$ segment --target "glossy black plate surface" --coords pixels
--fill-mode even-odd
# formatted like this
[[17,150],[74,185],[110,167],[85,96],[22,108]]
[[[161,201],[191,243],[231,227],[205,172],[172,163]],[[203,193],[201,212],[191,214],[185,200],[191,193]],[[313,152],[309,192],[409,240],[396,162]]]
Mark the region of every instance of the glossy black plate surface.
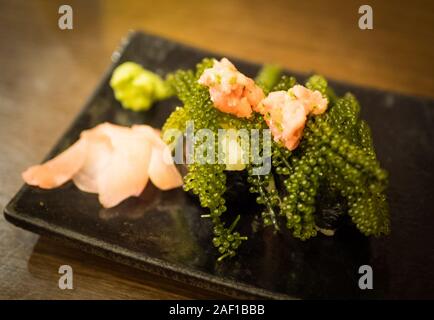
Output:
[[[21,227],[73,244],[87,251],[183,282],[238,297],[289,298],[434,298],[434,176],[433,164],[434,104],[432,100],[412,97],[339,83],[331,82],[338,93],[353,92],[361,103],[363,116],[371,126],[379,159],[390,174],[389,200],[392,218],[392,232],[390,236],[378,239],[365,238],[352,228],[343,228],[333,237],[320,236],[304,243],[285,234],[274,235],[268,230],[251,232],[251,215],[246,211],[239,227],[251,238],[240,249],[237,257],[219,264],[215,263],[217,255],[211,244],[210,223],[200,217],[202,210],[193,199],[180,189],[162,192],[149,185],[140,198],[129,199],[116,208],[104,209],[98,204],[97,196],[80,192],[71,182],[53,191],[24,186],[5,208],[5,216],[11,222]],[[134,113],[121,108],[108,84],[112,69],[121,62],[134,61],[161,74],[180,68],[191,68],[203,57],[217,55],[143,33],[131,34],[116,55],[117,59],[85,107],[48,157],[58,153],[76,140],[81,131],[105,121],[125,125],[143,122],[159,128],[178,102],[174,99],[161,102],[148,112]],[[358,285],[358,268],[366,264],[372,266],[374,274],[374,289],[361,291]],[[253,77],[260,66],[234,59],[240,70]],[[300,80],[306,76],[295,74]]]

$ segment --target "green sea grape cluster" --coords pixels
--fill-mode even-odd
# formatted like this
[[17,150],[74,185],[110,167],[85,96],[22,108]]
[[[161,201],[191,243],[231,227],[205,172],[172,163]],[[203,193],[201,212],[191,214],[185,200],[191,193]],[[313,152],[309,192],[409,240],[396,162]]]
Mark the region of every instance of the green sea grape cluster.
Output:
[[[198,196],[201,206],[209,210],[209,214],[203,216],[210,218],[214,226],[213,231],[214,235],[213,244],[217,247],[220,254],[220,260],[226,257],[231,257],[235,255],[236,250],[245,238],[234,230],[240,217],[236,217],[229,227],[222,221],[221,216],[227,210],[224,194],[226,190],[226,184],[225,165],[222,164],[200,163],[196,161],[188,166],[188,172],[184,178],[184,190],[189,191]],[[209,96],[208,90],[196,82],[204,69],[211,67],[213,62],[209,59],[206,59],[197,66],[197,71],[189,70],[180,70],[168,76],[167,81],[183,104],[183,107],[178,107],[169,117],[163,127],[163,133],[168,129],[172,129],[185,130],[186,119],[194,121],[194,131],[196,132],[201,129],[206,128],[217,134],[221,124],[236,121],[235,119],[228,119],[228,115],[222,113],[215,108]],[[197,141],[198,146],[202,141]]]
[[[273,227],[277,230],[288,228],[294,237],[304,240],[316,236],[319,230],[318,223],[318,208],[325,199],[335,203],[350,216],[352,221],[363,234],[377,236],[389,233],[389,216],[385,192],[387,185],[387,172],[381,168],[375,154],[369,126],[359,117],[360,107],[355,97],[348,93],[341,97],[336,95],[322,76],[314,75],[307,80],[306,87],[312,90],[318,90],[329,102],[327,111],[321,115],[310,116],[307,121],[299,147],[291,152],[278,142],[272,141],[271,149],[272,171],[266,175],[254,175],[254,164],[247,165],[247,180],[250,192],[256,195],[256,201],[261,208],[261,215],[264,225]],[[169,129],[185,130],[185,124],[188,119],[194,121],[194,131],[207,128],[217,133],[218,128],[251,129],[264,129],[268,128],[262,116],[256,113],[250,119],[240,118],[218,111],[213,105],[207,88],[200,85],[197,81],[203,70],[212,66],[212,59],[204,59],[195,70],[179,70],[169,75],[166,81],[183,105],[179,107],[169,116],[163,128],[163,132]],[[188,164],[188,172],[184,178],[184,189],[198,196],[201,206],[210,211],[203,216],[210,218],[213,224],[213,243],[221,255],[219,260],[234,256],[238,247],[247,238],[236,232],[236,226],[240,216],[235,213],[230,213],[235,217],[230,224],[226,225],[221,216],[229,210],[226,206],[225,192],[227,188],[225,166],[221,164],[199,163]],[[265,93],[278,90],[288,90],[297,83],[295,77],[281,76],[274,66],[263,69],[256,78],[257,84],[261,86]]]

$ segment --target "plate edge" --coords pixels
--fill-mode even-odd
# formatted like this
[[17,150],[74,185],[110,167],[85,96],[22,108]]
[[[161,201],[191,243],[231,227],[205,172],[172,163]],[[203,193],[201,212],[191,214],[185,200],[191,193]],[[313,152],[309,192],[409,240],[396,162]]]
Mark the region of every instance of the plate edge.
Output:
[[[6,221],[18,227],[31,232],[48,237],[55,240],[60,240],[73,247],[88,253],[132,267],[175,281],[203,289],[211,292],[215,292],[239,299],[262,299],[285,300],[297,300],[298,298],[283,294],[277,293],[242,283],[211,275],[201,271],[195,271],[189,268],[182,267],[176,264],[148,256],[142,259],[133,257],[134,253],[121,247],[92,237],[81,235],[76,232],[65,229],[51,224],[40,219],[28,217],[15,212],[8,204],[5,208],[3,213]],[[93,240],[101,245],[92,244]]]

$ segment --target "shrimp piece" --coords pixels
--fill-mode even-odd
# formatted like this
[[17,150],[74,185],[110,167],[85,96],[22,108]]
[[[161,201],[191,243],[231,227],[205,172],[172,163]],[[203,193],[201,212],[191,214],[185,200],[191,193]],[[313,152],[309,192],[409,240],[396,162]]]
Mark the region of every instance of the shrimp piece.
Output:
[[227,58],[222,58],[221,61],[214,60],[214,64],[212,68],[206,69],[201,76],[198,81],[202,85],[209,87],[210,96],[216,108],[223,112],[232,114],[238,117],[250,118],[252,114],[252,108],[256,108],[259,102],[265,97],[261,88],[256,85],[254,81],[238,71],[232,63]]
[[322,94],[317,90],[313,91],[301,85],[296,85],[289,90],[289,94],[294,96],[298,100],[302,102],[305,108],[306,114],[310,114],[318,115],[323,113],[327,110],[328,100],[322,96]]
[[264,116],[264,118],[272,133],[274,140],[282,142],[288,150],[294,150],[298,145],[302,135],[306,120],[306,115],[304,106],[299,101],[291,99],[291,98],[286,91],[276,91],[270,93],[261,103],[258,108]]

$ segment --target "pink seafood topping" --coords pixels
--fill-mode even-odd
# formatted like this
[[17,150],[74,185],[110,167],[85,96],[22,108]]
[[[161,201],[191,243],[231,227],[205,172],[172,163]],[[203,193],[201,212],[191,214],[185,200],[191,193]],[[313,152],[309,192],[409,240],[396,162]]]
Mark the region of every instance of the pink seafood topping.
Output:
[[67,149],[52,159],[41,165],[32,166],[22,173],[22,177],[27,184],[46,189],[56,188],[71,179],[78,188],[83,191],[98,194],[100,203],[107,208],[115,206],[130,196],[139,196],[142,192],[150,179],[155,186],[162,190],[166,190],[182,186],[182,178],[175,166],[169,149],[161,139],[158,131],[146,125],[136,125],[131,128],[105,123],[81,133],[80,139]]
[[252,113],[252,108],[255,108],[260,101],[265,97],[261,88],[256,85],[254,81],[238,71],[232,63],[227,58],[222,58],[221,61],[214,60],[214,64],[212,68],[205,69],[198,82],[203,85],[209,87],[210,96],[216,108],[223,112],[232,114],[238,117],[244,117],[249,118]]
[[323,97],[321,93],[317,90],[313,91],[301,85],[296,85],[289,90],[289,94],[294,96],[296,100],[300,101],[303,105],[307,114],[311,113],[315,115],[323,114],[327,108],[328,103],[327,99]]
[[263,115],[265,120],[271,131],[275,141],[280,141],[290,150],[294,150],[298,146],[302,136],[308,114],[319,114],[324,112],[327,107],[327,99],[323,98],[319,91],[312,91],[300,85],[296,85],[288,91],[278,91],[272,92],[264,99],[260,103],[255,110]]
[[302,104],[299,101],[291,99],[287,91],[276,91],[270,93],[261,103],[258,107],[258,111],[263,115],[266,122],[270,129],[275,141],[281,141],[289,150],[293,150],[298,146],[306,121],[306,113]]

